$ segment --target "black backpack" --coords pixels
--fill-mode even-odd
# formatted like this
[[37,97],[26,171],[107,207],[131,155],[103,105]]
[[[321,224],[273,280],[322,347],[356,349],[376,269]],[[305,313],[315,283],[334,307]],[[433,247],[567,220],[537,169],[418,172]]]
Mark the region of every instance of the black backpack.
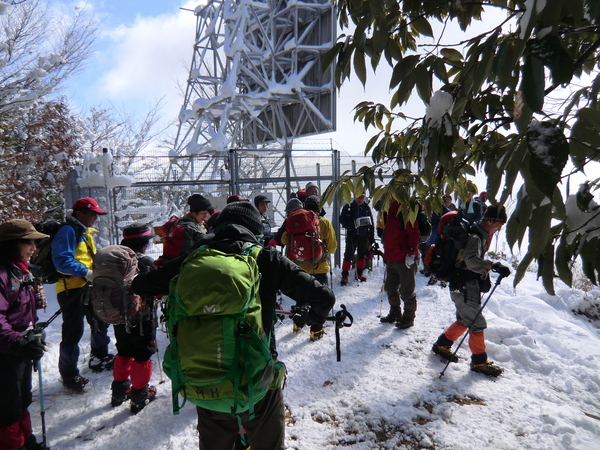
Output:
[[468,235],[471,229],[469,222],[464,217],[462,212],[452,211],[443,215],[438,226],[438,237],[435,243],[430,246],[425,261],[431,273],[439,280],[447,282],[456,282],[462,279],[461,270],[455,265],[458,252],[466,246],[468,239]]
[[[52,219],[47,219],[34,225],[37,231],[51,236],[39,242],[37,246],[38,250],[36,254],[30,259],[30,269],[33,275],[43,284],[53,284],[60,280],[69,276],[61,273],[57,271],[52,260],[51,245],[53,238],[61,227],[66,225],[71,226],[72,225]],[[80,231],[75,228],[78,242],[81,235]]]

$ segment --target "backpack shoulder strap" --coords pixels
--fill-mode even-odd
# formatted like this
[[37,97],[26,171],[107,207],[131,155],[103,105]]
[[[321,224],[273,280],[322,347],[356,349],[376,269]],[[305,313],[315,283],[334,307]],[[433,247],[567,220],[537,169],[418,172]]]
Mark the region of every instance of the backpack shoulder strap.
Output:
[[21,287],[21,281],[13,271],[10,266],[1,261],[0,265],[6,270],[9,278],[10,287],[9,296],[8,300],[11,305],[16,299],[18,295],[19,291]]

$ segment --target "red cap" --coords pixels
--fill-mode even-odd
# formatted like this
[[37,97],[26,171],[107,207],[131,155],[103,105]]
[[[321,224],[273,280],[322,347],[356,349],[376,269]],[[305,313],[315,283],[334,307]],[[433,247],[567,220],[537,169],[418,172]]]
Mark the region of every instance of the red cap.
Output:
[[99,206],[97,201],[94,198],[81,198],[74,203],[72,209],[74,210],[80,208],[85,208],[95,212],[100,215],[104,215],[108,213],[99,208]]

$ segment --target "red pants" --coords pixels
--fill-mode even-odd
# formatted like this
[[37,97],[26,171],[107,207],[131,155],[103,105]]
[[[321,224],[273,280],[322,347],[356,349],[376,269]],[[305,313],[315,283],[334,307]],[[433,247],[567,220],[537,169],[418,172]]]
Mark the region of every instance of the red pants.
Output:
[[0,449],[5,450],[17,450],[24,446],[25,441],[32,433],[31,419],[28,410],[25,410],[16,422],[10,425],[0,427]]

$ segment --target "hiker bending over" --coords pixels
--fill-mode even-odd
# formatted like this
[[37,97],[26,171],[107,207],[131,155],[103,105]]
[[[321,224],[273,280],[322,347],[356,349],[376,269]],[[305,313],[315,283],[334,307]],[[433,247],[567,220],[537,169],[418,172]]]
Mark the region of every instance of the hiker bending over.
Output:
[[[261,306],[262,327],[266,336],[270,336],[271,352],[275,360],[277,355],[273,331],[277,294],[279,290],[300,304],[311,306],[309,321],[322,325],[335,302],[334,294],[327,286],[323,285],[284,256],[274,247],[264,247],[256,255],[256,265],[261,276],[258,290]],[[251,244],[259,244],[256,237],[263,233],[261,213],[250,203],[241,201],[228,204],[222,211],[214,226],[215,236],[198,242],[199,246],[207,245],[211,249],[219,250],[227,254],[239,254]],[[254,419],[248,411],[238,414],[247,433],[249,446],[258,449],[284,450],[285,416],[281,382],[271,384],[264,397],[254,405]],[[228,412],[221,412],[200,406],[197,402],[199,449],[232,450],[239,431],[238,417]],[[168,293],[171,278],[195,268],[186,264],[181,272],[184,255],[165,264],[161,269],[137,276],[132,285],[136,294],[148,296],[164,295]],[[193,342],[199,357],[203,352],[203,343]],[[190,261],[196,261],[197,251],[188,256]],[[201,272],[193,278],[204,284]],[[209,308],[205,305],[204,310],[214,311],[219,310],[214,305]],[[211,294],[199,292],[199,296]],[[178,278],[177,289],[182,280]]]
[[440,335],[437,341],[432,347],[432,351],[447,360],[457,363],[458,359],[451,350],[453,343],[471,327],[469,334],[469,346],[472,354],[471,359],[471,370],[493,377],[499,376],[504,370],[487,359],[484,331],[487,327],[486,320],[482,314],[477,315],[481,305],[481,294],[489,291],[491,287],[489,272],[493,267],[501,276],[507,276],[510,272],[508,267],[483,258],[488,250],[494,233],[500,230],[508,218],[504,208],[493,205],[488,207],[481,221],[472,225],[469,231],[466,247],[458,252],[455,265],[458,270],[457,280],[450,280],[450,291],[451,299],[455,303],[457,320]]
[[[141,308],[136,317],[132,318],[133,325],[130,330],[125,324],[114,325],[117,353],[114,364],[111,403],[113,407],[120,406],[127,398],[131,400],[130,408],[132,413],[137,413],[156,397],[156,387],[149,385],[153,367],[150,358],[156,351],[156,324],[153,297],[145,297]],[[148,225],[132,224],[123,228],[123,238],[120,245],[128,247],[136,252],[139,273],[146,273],[150,270],[154,261],[151,257],[145,254],[151,239],[155,236]]]
[[48,235],[37,232],[31,223],[23,219],[15,219],[0,225],[0,402],[0,446],[1,450],[40,449],[44,448],[43,444],[37,444],[36,438],[32,433],[31,419],[27,408],[32,403],[32,367],[37,365],[45,350],[43,338],[34,339],[33,329],[37,321],[35,292],[27,263],[36,250],[36,240],[48,238]]

